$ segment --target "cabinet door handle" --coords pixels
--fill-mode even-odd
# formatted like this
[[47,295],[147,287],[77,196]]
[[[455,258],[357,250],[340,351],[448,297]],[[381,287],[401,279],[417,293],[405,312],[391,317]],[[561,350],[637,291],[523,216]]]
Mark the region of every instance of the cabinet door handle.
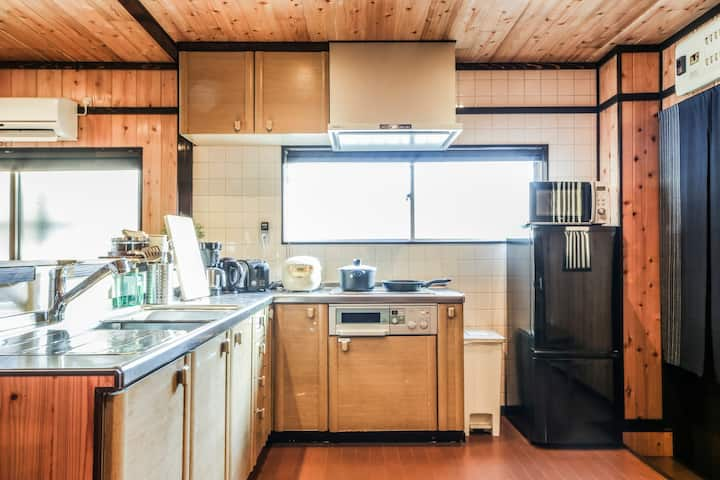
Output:
[[221,354],[226,354],[230,352],[230,339],[226,339],[221,342],[220,347]]
[[308,319],[313,319],[315,316],[315,308],[313,307],[308,307],[306,310],[306,314]]
[[241,345],[242,343],[242,332],[237,332],[239,333],[235,333],[234,337],[234,341],[236,345]]
[[176,371],[176,380],[178,385],[182,385],[184,388],[188,385],[190,366],[186,365]]
[[256,413],[261,419],[264,418],[265,410],[265,408],[257,408],[256,411]]
[[233,127],[235,132],[240,132],[242,129],[242,124],[241,120],[235,120],[234,123]]
[[349,344],[351,343],[351,339],[349,338],[338,338],[338,343],[342,344],[341,345],[341,351],[344,352],[348,352],[349,350]]
[[260,387],[264,387],[265,385],[265,381],[266,377],[264,375],[259,377],[258,378],[258,384]]
[[261,355],[265,355],[266,351],[266,347],[265,343],[261,343],[258,348],[260,356]]
[[266,123],[266,130],[269,132],[271,132],[273,128],[273,121],[271,120],[267,120]]
[[448,318],[455,318],[456,316],[456,308],[453,306],[449,307],[448,306],[447,313]]
[[274,317],[274,309],[272,308],[268,308],[267,312],[267,316],[269,320],[272,320]]

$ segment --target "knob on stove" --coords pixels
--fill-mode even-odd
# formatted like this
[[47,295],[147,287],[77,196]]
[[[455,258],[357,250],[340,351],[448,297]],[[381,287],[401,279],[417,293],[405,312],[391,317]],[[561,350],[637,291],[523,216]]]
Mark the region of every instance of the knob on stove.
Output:
[[394,324],[398,324],[399,321],[397,317],[392,317],[391,319],[391,323]]
[[425,320],[421,320],[419,324],[420,328],[423,329],[427,329],[429,327],[429,323]]
[[409,329],[415,329],[417,325],[416,321],[412,320],[409,320],[407,323],[408,330]]

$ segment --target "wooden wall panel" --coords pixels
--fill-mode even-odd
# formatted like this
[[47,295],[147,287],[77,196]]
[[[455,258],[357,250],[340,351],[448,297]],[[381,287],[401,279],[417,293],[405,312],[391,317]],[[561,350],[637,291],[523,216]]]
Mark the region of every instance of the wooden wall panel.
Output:
[[617,75],[617,54],[601,66],[599,70],[599,78],[600,86],[599,84],[600,104],[618,94]]
[[635,53],[625,53],[621,54],[621,62],[622,72],[621,79],[622,87],[621,89],[622,93],[641,93],[656,92],[660,91],[659,82],[660,55],[655,52],[637,52]]
[[[163,225],[162,215],[177,212],[177,115],[90,115],[79,118],[78,142],[4,144],[15,147],[143,147],[143,206],[142,227],[150,233],[159,233]],[[130,107],[177,106],[177,72],[173,70],[44,70],[0,69],[0,96],[59,96],[68,97],[80,103],[85,95],[93,98],[93,106],[104,107]]]
[[623,442],[630,450],[639,455],[652,457],[665,456],[669,457],[673,456],[673,432],[623,432]]
[[34,479],[55,480],[75,479],[88,480],[92,479],[95,403],[95,388],[114,386],[114,378],[110,376],[64,376],[44,377],[0,376],[0,480]]
[[654,101],[624,102],[622,106],[622,191],[624,307],[623,320],[625,380],[625,418],[662,419],[662,377],[659,270],[659,209],[658,102]]

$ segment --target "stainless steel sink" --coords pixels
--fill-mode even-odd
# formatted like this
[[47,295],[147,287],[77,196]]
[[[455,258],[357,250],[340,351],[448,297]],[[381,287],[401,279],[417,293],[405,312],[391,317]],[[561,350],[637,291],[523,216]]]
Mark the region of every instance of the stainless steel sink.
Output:
[[67,330],[59,329],[48,329],[36,330],[5,338],[0,341],[0,355],[129,355],[141,353],[167,342],[187,334],[189,330],[181,329],[155,329],[149,328],[129,329],[97,328],[79,333],[72,333]]
[[229,310],[201,310],[197,309],[187,310],[175,309],[177,310],[165,309],[160,310],[143,310],[105,320],[104,322],[145,322],[168,323],[205,323],[221,319],[229,314]]
[[172,323],[161,321],[147,321],[127,320],[113,321],[105,321],[95,328],[95,330],[164,330],[183,331],[188,332],[205,325],[208,321],[185,322],[187,321]]

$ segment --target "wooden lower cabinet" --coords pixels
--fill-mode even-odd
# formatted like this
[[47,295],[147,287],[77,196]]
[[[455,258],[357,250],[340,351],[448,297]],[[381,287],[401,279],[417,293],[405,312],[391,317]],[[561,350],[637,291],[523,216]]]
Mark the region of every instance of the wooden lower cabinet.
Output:
[[275,306],[275,320],[276,330],[274,338],[274,392],[275,416],[274,427],[275,431],[328,431],[328,394],[327,385],[328,357],[327,346],[328,324],[328,305],[283,304]]
[[191,376],[189,422],[189,480],[225,480],[226,427],[226,397],[228,358],[230,347],[230,341],[227,334],[222,334],[210,340],[191,353]]
[[107,480],[164,479],[183,480],[185,385],[183,372],[186,367],[184,356],[124,390],[105,395],[103,401],[102,478]]
[[437,360],[438,364],[438,429],[445,431],[460,431],[464,429],[464,345],[463,304],[438,304]]
[[[337,432],[370,431],[426,431],[437,430],[437,403],[436,336],[388,336],[384,337],[354,337],[350,338],[328,337],[329,361],[329,409],[330,431]],[[346,342],[346,349],[341,346],[340,339]]]
[[13,375],[0,377],[0,480],[32,479],[57,480],[73,479],[89,480],[93,478],[95,438],[92,432],[96,410],[96,392],[98,388],[112,388],[115,384],[114,376],[30,376]]
[[252,440],[252,372],[253,330],[251,321],[245,320],[232,329],[232,344],[229,373],[228,420],[227,465],[230,480],[246,480],[251,470]]
[[253,336],[252,355],[252,396],[253,400],[252,415],[252,434],[251,467],[255,466],[258,458],[268,439],[272,425],[271,370],[269,360],[271,356],[271,343],[270,339],[271,325],[268,310],[263,310],[252,317]]

